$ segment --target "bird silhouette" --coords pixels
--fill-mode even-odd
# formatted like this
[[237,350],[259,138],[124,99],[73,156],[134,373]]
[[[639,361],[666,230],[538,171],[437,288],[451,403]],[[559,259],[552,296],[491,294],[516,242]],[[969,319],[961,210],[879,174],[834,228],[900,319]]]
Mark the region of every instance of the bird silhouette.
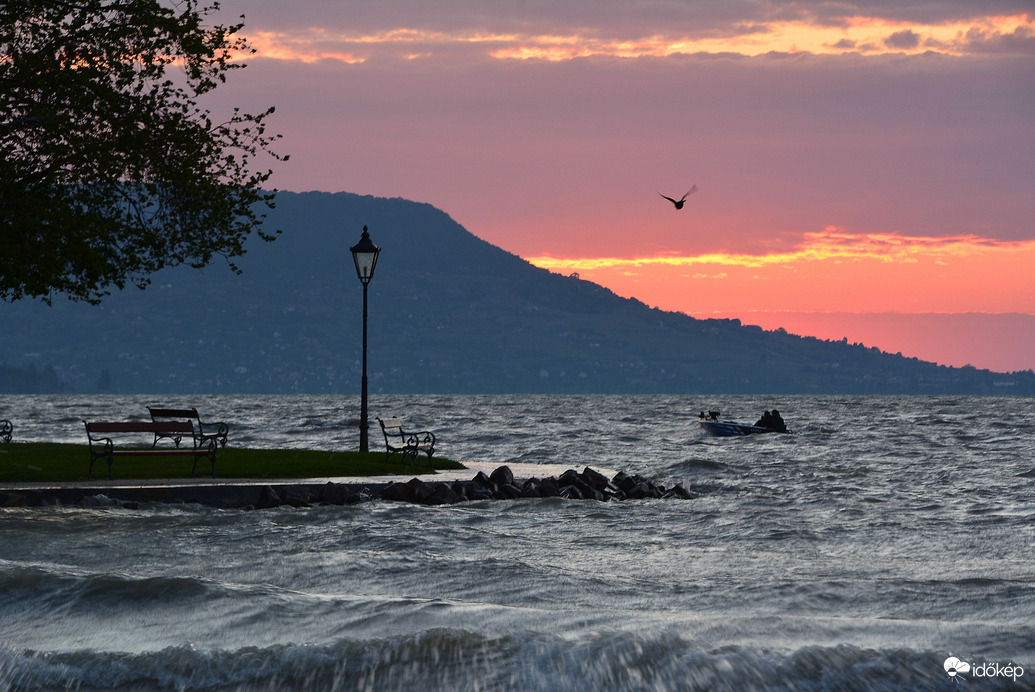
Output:
[[685,203],[687,197],[692,194],[698,190],[696,184],[686,193],[678,200],[672,198],[659,193],[660,196],[674,204],[676,210],[682,209]]

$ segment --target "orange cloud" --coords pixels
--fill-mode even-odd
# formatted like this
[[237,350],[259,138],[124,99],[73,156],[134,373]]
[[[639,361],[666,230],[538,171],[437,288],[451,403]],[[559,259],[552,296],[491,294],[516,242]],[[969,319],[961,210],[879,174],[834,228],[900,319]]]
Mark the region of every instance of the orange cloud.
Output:
[[941,238],[880,234],[854,235],[832,227],[821,232],[805,234],[802,244],[792,251],[767,254],[720,253],[692,256],[667,256],[636,258],[578,258],[526,257],[534,265],[560,273],[577,273],[583,278],[603,285],[619,293],[668,310],[696,313],[761,310],[880,312],[1013,312],[1035,314],[1035,283],[1030,275],[1035,265],[1035,241],[1003,242],[970,235]]
[[[291,60],[310,63],[326,59],[337,60],[348,63],[363,63],[369,59],[374,49],[394,48],[399,49],[401,57],[411,58],[415,55],[429,55],[433,53],[427,48],[435,45],[495,43],[515,42],[520,37],[510,34],[496,34],[480,32],[451,34],[410,28],[398,28],[372,34],[356,35],[333,32],[323,28],[314,27],[305,30],[292,32],[258,31],[249,34],[248,40],[260,57],[282,60]],[[424,50],[414,53],[414,46],[424,46]]]
[[869,55],[889,53],[919,54],[929,50],[957,56],[991,49],[1029,51],[1028,45],[1035,36],[1035,18],[1028,15],[982,17],[945,24],[920,24],[858,16],[837,24],[824,24],[816,21],[744,22],[728,25],[725,35],[692,36],[659,34],[639,37],[604,37],[587,33],[557,34],[503,33],[481,30],[431,31],[406,26],[369,34],[352,34],[315,27],[295,32],[257,31],[249,36],[260,57],[307,62],[330,59],[351,63],[367,61],[373,49],[398,51],[401,57],[434,55],[436,46],[488,45],[487,54],[496,59],[563,61],[592,56],[627,58],[702,53],[727,53],[756,56],[773,52],[827,54],[854,52]]

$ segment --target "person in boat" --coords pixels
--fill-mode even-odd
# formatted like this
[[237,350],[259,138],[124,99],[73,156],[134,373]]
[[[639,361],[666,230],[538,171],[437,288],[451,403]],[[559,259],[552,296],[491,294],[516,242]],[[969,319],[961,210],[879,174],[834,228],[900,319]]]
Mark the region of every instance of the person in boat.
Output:
[[771,411],[766,410],[755,424],[756,427],[761,427],[765,428],[769,431],[780,432],[787,432],[787,427],[778,410],[775,409]]

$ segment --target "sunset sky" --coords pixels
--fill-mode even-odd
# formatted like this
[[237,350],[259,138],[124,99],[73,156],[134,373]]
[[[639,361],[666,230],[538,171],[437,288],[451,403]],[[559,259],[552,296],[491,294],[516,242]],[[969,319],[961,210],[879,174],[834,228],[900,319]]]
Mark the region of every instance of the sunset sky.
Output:
[[[277,108],[278,149],[292,158],[275,166],[278,189],[343,191],[427,202],[443,210],[475,235],[555,272],[578,275],[653,306],[701,317],[736,317],[748,324],[864,344],[937,362],[1007,371],[1035,368],[1035,3],[1031,0],[865,0],[834,2],[740,0],[431,2],[427,0],[224,0],[218,19],[228,23],[245,14],[244,34],[258,51],[229,81],[209,107]],[[678,198],[695,184],[700,188],[678,211],[658,193]]]

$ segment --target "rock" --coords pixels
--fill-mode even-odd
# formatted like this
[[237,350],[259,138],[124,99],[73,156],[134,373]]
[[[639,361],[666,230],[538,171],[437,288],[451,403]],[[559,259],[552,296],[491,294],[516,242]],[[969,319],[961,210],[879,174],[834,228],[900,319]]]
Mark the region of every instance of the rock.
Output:
[[611,482],[621,491],[627,495],[638,483],[635,479],[620,471],[612,478]]
[[606,491],[609,484],[609,479],[602,474],[588,467],[586,467],[580,475],[581,478],[587,485],[595,490],[602,492]]
[[318,497],[318,501],[326,504],[343,505],[347,503],[350,495],[350,490],[348,486],[344,484],[337,484],[329,481],[322,487]]
[[575,485],[565,485],[560,488],[559,496],[566,499],[579,500],[584,499],[583,495]]
[[520,489],[516,487],[513,483],[506,483],[508,484],[503,484],[498,487],[495,494],[498,499],[515,499],[520,498],[522,494]]
[[578,473],[572,469],[567,469],[557,479],[558,483],[561,487],[572,484],[576,481],[582,483],[581,479]]
[[310,494],[307,488],[300,486],[288,486],[284,491],[283,503],[297,508],[310,506]]
[[432,495],[434,489],[431,485],[415,477],[406,483],[410,494],[409,501],[422,504],[427,504],[429,499]]
[[661,494],[653,484],[645,481],[642,481],[632,488],[628,494],[631,499],[661,499]]
[[523,498],[537,498],[542,497],[541,482],[539,479],[531,478],[525,481],[520,488],[521,496]]
[[5,507],[26,507],[28,504],[28,498],[24,495],[20,493],[0,493],[0,506]]
[[465,486],[465,496],[468,500],[475,501],[491,500],[494,496],[491,486],[482,484],[476,479]]
[[255,508],[262,509],[277,507],[281,505],[281,499],[275,488],[266,484],[260,491],[259,498],[255,504]]
[[557,497],[560,493],[560,488],[556,478],[552,477],[542,479],[539,483],[539,487],[540,497]]
[[498,486],[506,485],[514,483],[514,477],[512,471],[506,465],[496,468],[489,477],[490,482]]
[[487,475],[483,472],[479,471],[474,477],[470,483],[475,484],[485,488],[490,488],[494,485]]
[[392,482],[381,491],[380,496],[381,500],[394,501],[409,501],[410,494],[407,485],[403,483]]
[[662,497],[666,498],[689,499],[693,499],[695,496],[680,485],[676,484]]
[[461,497],[455,492],[449,484],[444,483],[434,483],[431,494],[425,503],[433,505],[450,504],[454,504],[460,501]]
[[564,492],[566,488],[574,488],[576,489],[580,499],[586,499],[595,497],[596,491],[584,482],[579,474],[573,470],[569,470],[564,472],[558,480],[558,484],[560,488],[561,496],[566,496]]

